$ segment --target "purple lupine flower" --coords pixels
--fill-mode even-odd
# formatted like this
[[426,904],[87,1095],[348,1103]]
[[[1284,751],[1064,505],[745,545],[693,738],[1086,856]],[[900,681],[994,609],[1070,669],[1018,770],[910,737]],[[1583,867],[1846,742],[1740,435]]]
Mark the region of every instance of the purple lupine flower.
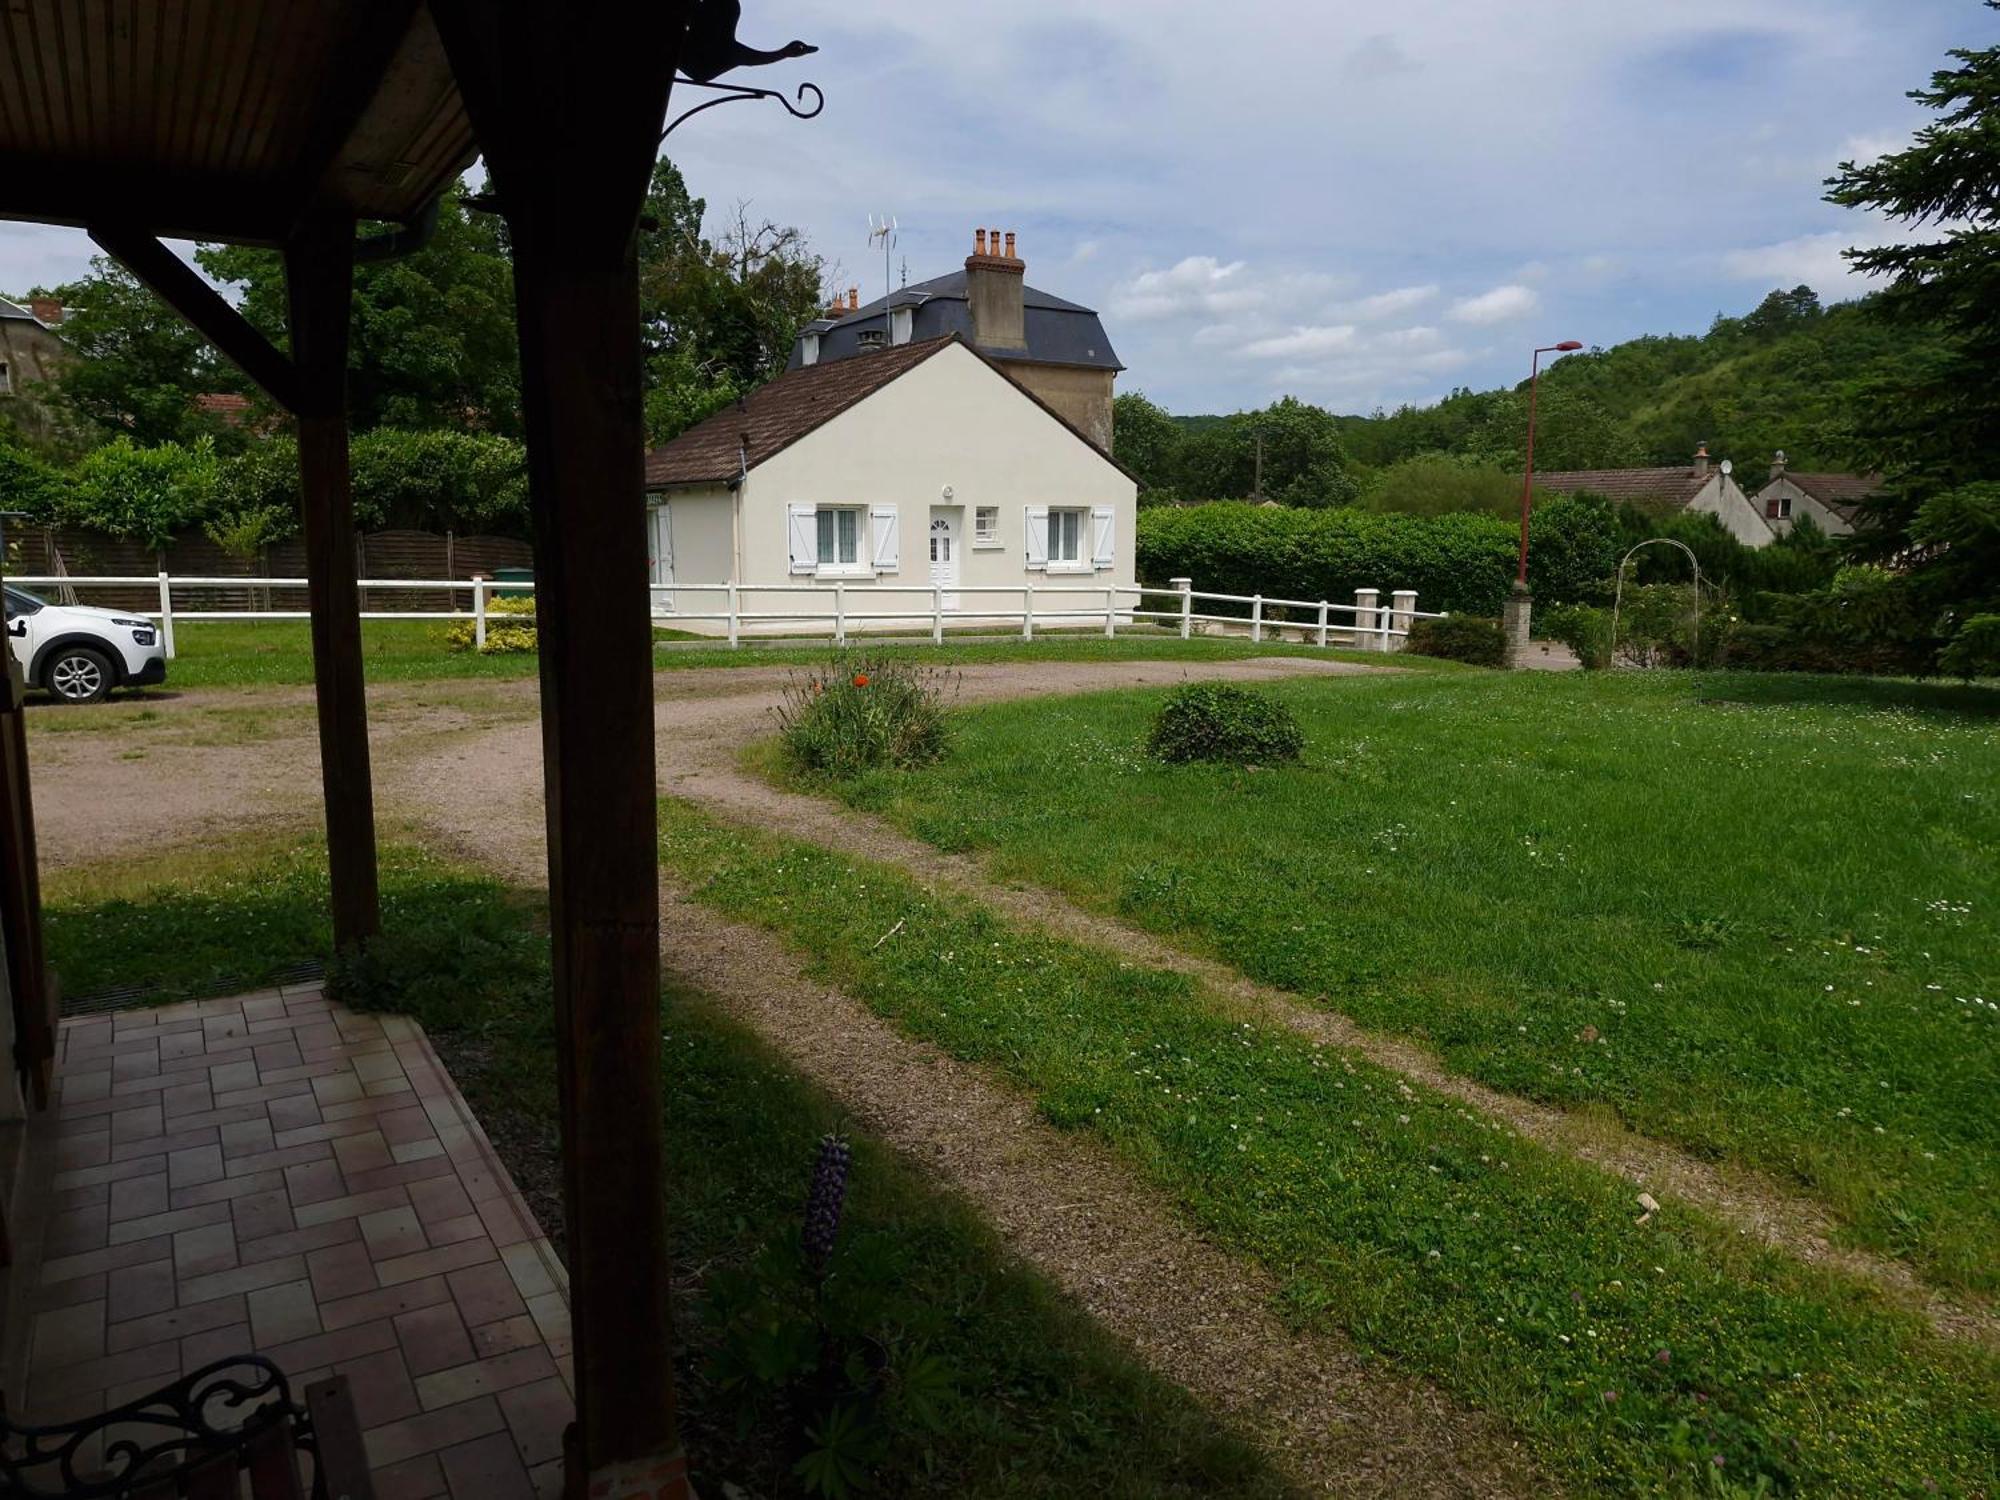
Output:
[[829,1132],[820,1141],[805,1210],[803,1247],[807,1262],[815,1277],[823,1277],[832,1252],[839,1227],[852,1154],[850,1144],[839,1136]]

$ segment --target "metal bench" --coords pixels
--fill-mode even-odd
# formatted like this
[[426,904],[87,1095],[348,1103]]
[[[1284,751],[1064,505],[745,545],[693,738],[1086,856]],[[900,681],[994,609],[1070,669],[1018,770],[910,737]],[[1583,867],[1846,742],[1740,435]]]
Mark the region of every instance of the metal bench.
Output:
[[245,1356],[212,1363],[137,1401],[74,1422],[50,1425],[18,1425],[0,1410],[0,1495],[39,1500],[239,1500],[245,1493],[255,1500],[373,1500],[372,1482],[346,1376],[334,1376],[306,1387],[300,1405],[282,1371],[267,1358]]

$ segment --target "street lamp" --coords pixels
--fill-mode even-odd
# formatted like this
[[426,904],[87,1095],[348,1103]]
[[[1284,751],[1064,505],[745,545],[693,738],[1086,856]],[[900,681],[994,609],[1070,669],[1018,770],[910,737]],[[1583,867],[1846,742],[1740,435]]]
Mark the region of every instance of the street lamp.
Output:
[[1546,352],[1575,352],[1584,346],[1577,340],[1565,340],[1554,345],[1535,348],[1531,361],[1531,381],[1525,469],[1521,505],[1519,552],[1516,592],[1525,592],[1527,588],[1527,569],[1532,482],[1534,469],[1534,442],[1540,354]]

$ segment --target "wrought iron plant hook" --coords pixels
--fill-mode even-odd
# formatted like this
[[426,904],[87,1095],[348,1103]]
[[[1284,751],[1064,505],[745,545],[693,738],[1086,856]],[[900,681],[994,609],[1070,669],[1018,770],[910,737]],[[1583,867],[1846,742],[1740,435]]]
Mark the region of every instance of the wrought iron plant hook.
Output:
[[820,87],[810,82],[801,83],[791,98],[781,91],[734,84],[697,80],[677,75],[675,89],[695,87],[717,91],[722,96],[707,100],[684,111],[668,123],[660,137],[661,142],[689,118],[708,109],[741,99],[763,98],[776,100],[795,119],[812,119],[824,109],[824,97]]
[[661,133],[661,141],[692,116],[720,104],[748,98],[776,99],[794,118],[809,119],[819,114],[825,104],[822,92],[815,84],[802,83],[790,99],[780,91],[715,81],[724,73],[742,67],[756,67],[813,54],[817,47],[795,39],[778,48],[762,49],[747,45],[735,36],[741,17],[741,0],[696,0],[691,9],[674,86],[715,90],[720,96],[690,108],[674,118]]

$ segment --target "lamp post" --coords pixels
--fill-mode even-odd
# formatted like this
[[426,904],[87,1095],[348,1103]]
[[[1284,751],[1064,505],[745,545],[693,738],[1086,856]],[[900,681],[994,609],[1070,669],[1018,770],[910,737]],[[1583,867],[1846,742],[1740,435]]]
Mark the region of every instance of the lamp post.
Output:
[[1525,593],[1527,588],[1527,568],[1532,485],[1534,469],[1534,444],[1539,372],[1539,355],[1544,352],[1573,352],[1584,347],[1578,340],[1565,340],[1554,345],[1535,348],[1531,360],[1531,378],[1524,480],[1522,495],[1517,579],[1515,587],[1517,593]]

